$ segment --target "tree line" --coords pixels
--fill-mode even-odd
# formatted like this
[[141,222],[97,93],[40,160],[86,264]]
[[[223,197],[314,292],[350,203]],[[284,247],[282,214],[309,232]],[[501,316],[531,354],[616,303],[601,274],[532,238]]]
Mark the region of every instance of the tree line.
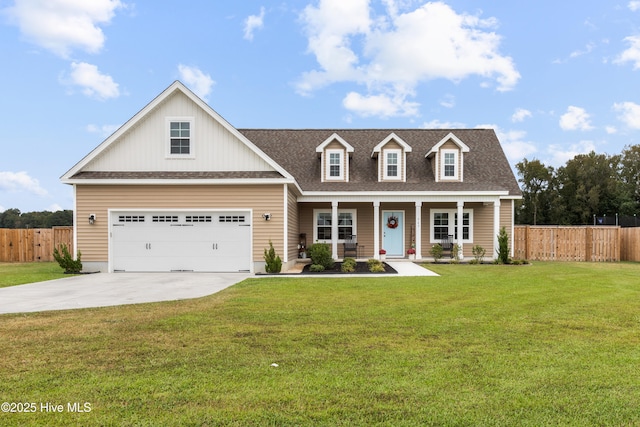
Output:
[[73,210],[61,210],[54,212],[47,211],[35,212],[27,212],[23,213],[18,209],[8,209],[0,213],[0,228],[20,229],[33,228],[50,228],[56,226],[73,226]]
[[523,197],[516,209],[516,224],[545,225],[593,225],[594,217],[640,216],[640,145],[626,146],[622,153],[617,155],[597,154],[593,151],[587,154],[577,155],[563,166],[556,168],[544,164],[537,159],[531,160],[524,159],[516,165],[518,181],[523,192]]

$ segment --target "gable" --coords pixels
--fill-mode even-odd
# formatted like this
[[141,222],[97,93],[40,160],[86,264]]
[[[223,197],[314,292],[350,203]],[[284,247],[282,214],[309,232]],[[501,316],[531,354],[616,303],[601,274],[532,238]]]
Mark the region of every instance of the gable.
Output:
[[[148,105],[62,177],[64,182],[81,173],[112,172],[255,172],[277,172],[282,176],[289,177],[288,173],[179,82],[175,83]],[[191,126],[189,130],[190,144],[189,155],[173,156],[170,150],[170,122],[188,122]]]

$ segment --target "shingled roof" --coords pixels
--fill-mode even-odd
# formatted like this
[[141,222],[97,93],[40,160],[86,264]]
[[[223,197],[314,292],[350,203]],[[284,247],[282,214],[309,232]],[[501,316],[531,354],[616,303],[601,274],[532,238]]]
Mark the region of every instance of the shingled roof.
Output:
[[[492,129],[369,129],[363,130],[349,129],[295,130],[237,129],[246,137],[293,176],[303,191],[340,192],[357,191],[440,191],[444,192],[459,191],[507,191],[510,196],[521,196],[521,191],[496,135]],[[464,182],[436,182],[430,161],[424,156],[437,144],[450,133],[452,133],[469,147],[469,152],[464,154]],[[407,169],[406,182],[378,182],[377,159],[371,157],[372,149],[393,132],[412,147],[412,152],[407,153]],[[321,165],[315,148],[335,133],[354,148],[349,168],[349,182],[321,182]]]

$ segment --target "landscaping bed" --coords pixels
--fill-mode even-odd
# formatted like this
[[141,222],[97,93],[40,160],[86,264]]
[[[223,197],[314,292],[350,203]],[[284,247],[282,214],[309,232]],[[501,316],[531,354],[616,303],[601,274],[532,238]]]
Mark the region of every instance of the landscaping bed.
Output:
[[320,272],[314,272],[310,271],[311,264],[309,264],[304,267],[302,274],[320,275],[325,274],[397,274],[397,271],[390,266],[386,263],[382,263],[384,268],[384,272],[372,273],[369,269],[367,262],[356,262],[355,272],[345,273],[341,271],[342,263],[337,261],[332,269],[326,269]]

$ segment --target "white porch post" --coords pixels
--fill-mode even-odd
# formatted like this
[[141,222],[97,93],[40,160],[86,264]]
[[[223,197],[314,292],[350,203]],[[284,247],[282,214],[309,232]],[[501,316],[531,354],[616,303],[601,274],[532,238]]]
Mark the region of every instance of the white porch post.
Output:
[[494,233],[493,231],[494,236],[493,259],[497,259],[498,241],[498,235],[500,231],[500,208],[501,204],[499,199],[494,202]]
[[332,243],[332,256],[334,259],[338,259],[338,201],[332,201],[332,237],[331,241]]
[[422,259],[421,246],[421,226],[422,218],[421,220],[422,202],[418,200],[415,204],[416,211],[415,214],[415,220],[416,224],[415,231],[415,243],[416,259]]
[[457,201],[457,232],[458,238],[456,243],[458,244],[459,248],[458,259],[464,259],[463,250],[463,215],[464,201]]
[[374,252],[373,257],[376,259],[380,259],[379,251],[380,249],[380,201],[373,201],[373,226],[374,248]]

